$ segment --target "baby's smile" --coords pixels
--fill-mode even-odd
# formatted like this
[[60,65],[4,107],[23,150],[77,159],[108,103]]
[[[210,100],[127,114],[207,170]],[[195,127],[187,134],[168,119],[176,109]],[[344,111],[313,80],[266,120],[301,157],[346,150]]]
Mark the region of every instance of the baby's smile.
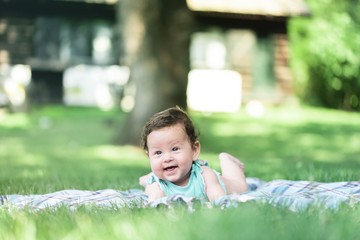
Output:
[[173,166],[168,166],[163,169],[165,172],[170,173],[174,172],[176,168],[177,168],[179,167],[175,165]]

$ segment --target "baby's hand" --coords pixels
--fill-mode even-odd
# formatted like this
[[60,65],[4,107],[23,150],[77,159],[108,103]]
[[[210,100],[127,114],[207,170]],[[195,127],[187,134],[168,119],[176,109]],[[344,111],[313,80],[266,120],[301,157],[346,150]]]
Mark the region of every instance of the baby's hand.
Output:
[[147,182],[148,178],[150,177],[151,173],[148,174],[140,177],[139,178],[139,184],[144,187],[146,187],[148,185]]

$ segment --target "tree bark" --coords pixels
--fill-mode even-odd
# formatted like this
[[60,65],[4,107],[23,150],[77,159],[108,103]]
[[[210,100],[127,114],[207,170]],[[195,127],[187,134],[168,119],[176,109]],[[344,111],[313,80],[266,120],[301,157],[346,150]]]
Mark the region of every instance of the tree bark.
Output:
[[136,90],[135,99],[135,107],[128,115],[120,130],[116,139],[116,143],[123,145],[128,144],[135,145],[139,144],[141,130],[144,124],[150,116],[159,111],[172,106],[178,105],[186,110],[186,93],[188,73],[190,69],[189,50],[193,21],[193,17],[184,0],[120,0],[117,6],[119,33],[120,31],[123,56],[120,60],[120,64],[124,64],[129,66],[131,72],[129,82],[135,85]]

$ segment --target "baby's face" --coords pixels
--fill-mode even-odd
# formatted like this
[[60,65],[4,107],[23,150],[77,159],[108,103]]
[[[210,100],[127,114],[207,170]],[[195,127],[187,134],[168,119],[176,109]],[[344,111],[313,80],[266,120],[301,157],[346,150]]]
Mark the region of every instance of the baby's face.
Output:
[[188,182],[193,161],[198,158],[200,151],[200,146],[199,142],[196,142],[195,146],[192,146],[190,140],[185,131],[183,125],[179,124],[176,125],[156,130],[150,133],[147,138],[148,148],[147,155],[149,158],[152,171],[159,179],[167,180],[179,186],[185,186]]

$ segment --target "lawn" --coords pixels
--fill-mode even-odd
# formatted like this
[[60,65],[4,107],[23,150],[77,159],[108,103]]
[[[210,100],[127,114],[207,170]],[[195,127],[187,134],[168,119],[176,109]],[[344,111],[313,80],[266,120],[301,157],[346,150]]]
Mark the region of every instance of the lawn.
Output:
[[[234,209],[225,209],[198,207],[194,213],[181,206],[169,209],[123,209],[111,210],[83,207],[73,212],[64,207],[56,210],[46,210],[35,213],[27,210],[11,210],[0,208],[0,239],[241,239],[358,239],[360,232],[360,206],[352,207],[343,206],[337,211],[312,208],[300,213],[295,213],[283,208],[255,203],[245,203]],[[118,111],[105,112],[92,108],[66,108],[62,106],[36,107],[27,114],[9,114],[0,110],[0,194],[41,194],[66,189],[96,190],[109,188],[123,190],[138,187],[138,176],[147,173],[149,169],[147,160],[141,148],[130,146],[115,146],[112,142],[126,114]],[[217,154],[222,151],[227,151],[239,157],[245,162],[247,176],[260,178],[266,181],[276,179],[309,180],[326,182],[335,181],[360,181],[360,114],[331,110],[303,107],[305,108],[279,108],[269,109],[263,118],[253,118],[244,111],[234,114],[219,113],[210,115],[197,112],[190,112],[199,131],[202,147],[201,158],[207,159],[214,168],[218,168]]]

